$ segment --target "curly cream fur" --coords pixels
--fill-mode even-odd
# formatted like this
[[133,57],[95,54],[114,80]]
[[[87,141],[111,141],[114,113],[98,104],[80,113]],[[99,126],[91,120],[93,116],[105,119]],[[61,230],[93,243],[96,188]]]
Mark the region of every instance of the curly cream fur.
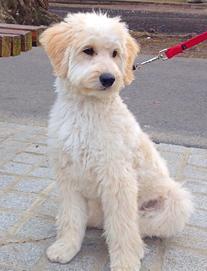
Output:
[[[49,157],[61,194],[61,205],[57,220],[58,231],[57,240],[47,251],[47,256],[51,261],[63,263],[69,262],[77,253],[81,247],[87,225],[93,227],[103,227],[109,250],[111,270],[116,271],[138,271],[140,267],[140,260],[144,255],[142,235],[168,237],[183,229],[192,209],[189,193],[169,177],[169,173],[165,163],[146,134],[142,131],[139,125],[119,96],[120,89],[133,80],[132,66],[139,48],[135,41],[130,35],[126,26],[119,18],[109,18],[105,15],[92,13],[68,15],[64,22],[53,26],[44,32],[41,37],[41,42],[50,59],[57,77],[56,82],[57,99],[51,111],[49,123]],[[99,80],[100,73],[112,73],[115,77],[115,83],[108,89],[103,89]],[[95,52],[93,56],[86,55],[83,50],[89,47],[93,47]],[[112,57],[113,49],[119,53],[116,57]]]

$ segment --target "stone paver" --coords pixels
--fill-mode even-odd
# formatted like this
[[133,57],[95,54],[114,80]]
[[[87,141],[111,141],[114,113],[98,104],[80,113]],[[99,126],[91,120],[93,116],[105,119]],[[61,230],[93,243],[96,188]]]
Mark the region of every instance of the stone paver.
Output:
[[206,255],[203,255],[199,253],[196,252],[198,251],[193,251],[186,249],[181,248],[172,246],[173,247],[167,247],[165,252],[164,261],[162,268],[163,271],[191,271],[206,271],[207,264],[207,260]]
[[[100,230],[88,230],[80,253],[68,264],[64,265],[50,263],[45,256],[45,250],[54,240],[56,232],[55,222],[58,206],[58,190],[54,182],[51,172],[48,167],[47,150],[47,129],[43,127],[36,127],[0,122],[0,271],[18,271],[22,270],[35,271],[49,270],[54,271],[109,271],[108,256],[106,245]],[[141,271],[207,271],[207,160],[207,150],[164,144],[157,144],[157,148],[167,161],[172,176],[179,182],[184,182],[186,187],[192,191],[195,204],[195,211],[184,231],[173,238],[168,240],[152,239],[146,239],[147,248],[142,264]]]

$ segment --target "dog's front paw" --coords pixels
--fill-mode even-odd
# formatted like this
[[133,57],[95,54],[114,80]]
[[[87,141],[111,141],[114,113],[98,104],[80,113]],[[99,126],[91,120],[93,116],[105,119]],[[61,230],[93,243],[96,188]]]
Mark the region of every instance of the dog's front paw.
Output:
[[141,261],[144,256],[144,246],[140,246],[139,249],[138,253],[138,257],[133,257],[129,255],[128,256],[124,262],[122,258],[122,263],[118,262],[113,262],[113,265],[111,267],[111,271],[140,271],[141,265]]
[[79,249],[76,247],[70,244],[70,243],[60,239],[61,240],[58,240],[48,248],[46,253],[48,258],[51,262],[56,262],[64,264],[67,263],[78,253]]

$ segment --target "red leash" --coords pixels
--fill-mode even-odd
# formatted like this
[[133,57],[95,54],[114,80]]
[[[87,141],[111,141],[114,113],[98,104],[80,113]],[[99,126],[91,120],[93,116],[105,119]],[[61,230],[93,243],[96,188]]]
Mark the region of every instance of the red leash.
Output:
[[169,59],[178,54],[183,52],[183,51],[192,47],[206,40],[207,40],[207,32],[205,32],[192,38],[186,41],[172,47],[167,49],[165,52],[165,54],[167,57]]
[[190,48],[206,40],[207,40],[207,32],[205,32],[192,38],[184,42],[182,42],[176,45],[166,49],[161,50],[157,56],[150,59],[139,64],[136,64],[134,67],[135,70],[145,64],[153,62],[153,61],[161,59],[162,60],[166,60],[171,58],[175,56],[180,53],[181,53],[185,50]]

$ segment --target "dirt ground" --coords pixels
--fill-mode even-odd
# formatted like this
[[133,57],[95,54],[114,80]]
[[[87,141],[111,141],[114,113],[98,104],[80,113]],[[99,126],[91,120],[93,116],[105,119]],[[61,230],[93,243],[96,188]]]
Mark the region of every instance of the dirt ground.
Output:
[[[133,31],[132,34],[137,40],[141,47],[141,53],[144,54],[155,55],[161,50],[165,48],[168,48],[179,43],[183,41],[185,41],[193,37],[195,35],[175,35],[157,34],[144,32],[137,32]],[[207,40],[203,42],[192,48],[187,50],[183,53],[177,56],[188,57],[203,58],[207,58]]]

